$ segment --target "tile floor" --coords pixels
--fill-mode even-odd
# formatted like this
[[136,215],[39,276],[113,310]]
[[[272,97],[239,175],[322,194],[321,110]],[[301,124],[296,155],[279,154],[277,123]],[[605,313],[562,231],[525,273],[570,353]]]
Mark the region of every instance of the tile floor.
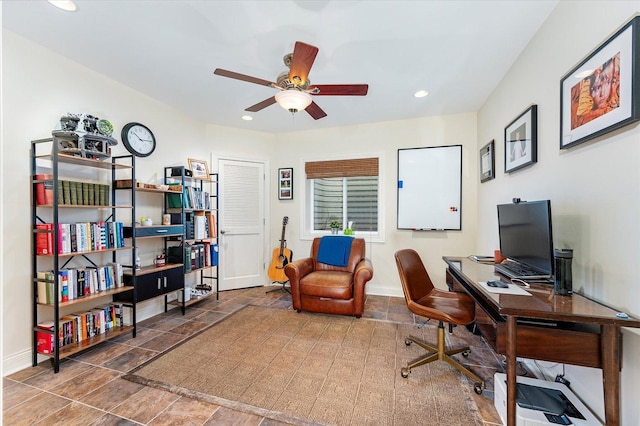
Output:
[[[156,355],[167,350],[190,335],[246,305],[251,304],[291,309],[291,296],[283,291],[265,293],[264,287],[222,292],[218,301],[213,298],[206,299],[188,308],[184,317],[177,308],[139,323],[136,339],[127,334],[64,360],[58,374],[54,374],[49,361],[3,377],[2,420],[3,425],[183,425],[253,425],[270,426],[284,424],[278,421],[187,398],[165,391],[136,384],[121,378],[127,372]],[[472,346],[472,355],[463,361],[485,380],[487,387],[482,395],[474,395],[485,426],[501,424],[493,404],[493,372],[504,370],[498,357],[482,339],[462,328],[446,338],[454,345],[464,342]],[[364,317],[376,319],[420,324],[421,319],[413,316],[407,309],[403,298],[367,296]]]

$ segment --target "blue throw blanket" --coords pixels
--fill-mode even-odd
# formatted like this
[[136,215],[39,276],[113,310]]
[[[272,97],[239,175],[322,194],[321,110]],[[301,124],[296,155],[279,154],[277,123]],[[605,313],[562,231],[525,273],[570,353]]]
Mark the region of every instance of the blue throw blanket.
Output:
[[317,259],[319,262],[334,266],[344,267],[348,264],[353,237],[349,236],[326,236],[321,238],[319,245]]

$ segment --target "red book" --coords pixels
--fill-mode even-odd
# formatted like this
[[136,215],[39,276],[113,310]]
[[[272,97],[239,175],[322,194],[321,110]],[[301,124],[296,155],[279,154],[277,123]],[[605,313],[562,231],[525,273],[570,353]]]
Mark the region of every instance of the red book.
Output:
[[[52,333],[37,331],[37,352],[44,354],[49,354],[53,353],[54,349],[54,337]],[[51,321],[38,324],[38,328],[48,330],[52,332],[54,328],[54,323]]]
[[36,235],[36,253],[42,255],[49,255],[53,254],[53,224],[49,223],[44,224],[36,224],[36,230],[49,231],[47,232],[38,232]]
[[34,177],[35,180],[49,180],[45,182],[37,182],[35,186],[36,196],[36,205],[53,205],[53,175],[47,174],[36,174]]

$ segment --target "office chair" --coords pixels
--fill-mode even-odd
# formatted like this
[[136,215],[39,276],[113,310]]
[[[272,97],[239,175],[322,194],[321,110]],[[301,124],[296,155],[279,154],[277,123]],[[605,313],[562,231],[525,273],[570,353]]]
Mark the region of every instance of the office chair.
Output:
[[401,281],[406,302],[409,310],[413,313],[421,316],[439,321],[436,348],[416,338],[410,336],[405,339],[405,343],[408,347],[412,342],[417,344],[428,352],[426,355],[410,363],[401,369],[401,376],[406,379],[413,368],[435,361],[445,361],[475,381],[474,390],[477,394],[481,394],[484,387],[484,381],[464,366],[453,359],[451,355],[460,353],[467,358],[470,351],[469,347],[450,349],[445,348],[444,322],[457,325],[467,325],[474,321],[475,315],[475,304],[472,298],[466,294],[440,290],[435,288],[417,252],[411,249],[404,249],[395,253],[396,262]]

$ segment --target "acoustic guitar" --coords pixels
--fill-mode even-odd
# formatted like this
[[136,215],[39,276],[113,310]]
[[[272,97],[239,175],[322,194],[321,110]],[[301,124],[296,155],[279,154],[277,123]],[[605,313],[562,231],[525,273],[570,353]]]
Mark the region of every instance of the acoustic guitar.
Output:
[[282,233],[280,241],[280,247],[275,249],[274,249],[271,263],[268,270],[268,277],[274,282],[278,282],[283,283],[289,280],[288,279],[284,271],[284,267],[291,261],[292,255],[292,251],[286,247],[285,232],[286,226],[288,222],[288,216],[283,217],[282,229]]

